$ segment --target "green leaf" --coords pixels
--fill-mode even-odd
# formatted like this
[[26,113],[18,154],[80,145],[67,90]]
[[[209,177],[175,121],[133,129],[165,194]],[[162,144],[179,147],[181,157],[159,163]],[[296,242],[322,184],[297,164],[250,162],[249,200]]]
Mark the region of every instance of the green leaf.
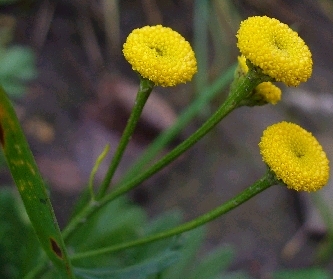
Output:
[[190,231],[185,233],[181,236],[183,243],[180,250],[181,256],[179,260],[173,265],[169,268],[162,272],[160,278],[165,279],[170,279],[168,278],[177,279],[183,279],[187,278],[191,279],[189,276],[190,272],[194,267],[193,261],[201,245],[202,245],[205,234],[205,227],[203,226]]
[[[39,243],[27,216],[21,203],[12,188],[2,186],[0,190],[0,248],[1,252],[0,257],[0,278],[23,278],[24,274],[37,264],[39,255],[40,255]],[[34,250],[34,254],[30,252]]]
[[76,252],[84,251],[118,243],[132,239],[137,237],[141,228],[145,225],[147,218],[145,211],[140,207],[129,202],[125,197],[121,197],[110,203],[101,209],[82,225],[71,238],[68,242]]
[[199,279],[206,278],[204,279],[214,278],[218,275],[229,266],[231,262],[235,255],[235,251],[229,246],[221,246],[212,252],[199,264],[197,268],[195,268],[190,277],[191,278],[195,279]]
[[[136,247],[133,251],[133,257],[143,260],[143,259],[151,257],[169,248],[172,249],[176,249],[180,248],[178,239],[180,237],[173,237],[153,242],[148,244]],[[168,229],[174,227],[180,223],[182,219],[182,214],[178,211],[170,211],[163,214],[143,227],[144,232],[142,236],[146,236],[161,232]]]
[[162,253],[158,255],[140,263],[124,268],[119,269],[115,269],[111,267],[107,268],[86,269],[82,268],[75,268],[75,273],[77,276],[77,278],[84,279],[110,279],[108,278],[117,279],[145,279],[149,275],[158,273],[179,259],[179,252],[167,250]]
[[332,274],[329,274],[329,272],[323,269],[314,267],[312,268],[308,268],[296,270],[284,270],[276,272],[273,274],[273,278],[276,279],[324,279],[328,279],[332,278]]
[[[144,210],[140,207],[131,203],[125,197],[121,197],[108,204],[87,220],[67,241],[72,250],[76,252],[84,252],[90,250],[97,249],[135,239],[143,234],[143,229],[147,222],[147,216]],[[122,267],[134,262],[131,257],[133,250],[121,251],[123,252],[97,256],[86,259],[75,260],[75,264],[80,266],[91,267],[91,268],[112,263],[115,266]]]
[[32,225],[44,250],[50,259],[61,272],[64,277],[72,278],[71,264],[68,258],[67,253],[55,215],[43,181],[25,137],[21,128],[14,110],[4,90],[0,86],[0,146],[2,147],[7,163],[17,187]]

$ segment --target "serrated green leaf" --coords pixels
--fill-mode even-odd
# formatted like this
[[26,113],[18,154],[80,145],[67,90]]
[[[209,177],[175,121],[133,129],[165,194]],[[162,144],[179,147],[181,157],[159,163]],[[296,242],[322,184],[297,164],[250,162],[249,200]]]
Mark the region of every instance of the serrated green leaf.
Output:
[[329,274],[329,272],[323,269],[313,267],[315,268],[308,268],[296,270],[284,270],[278,271],[273,273],[273,278],[276,279],[324,279],[328,279],[332,278],[332,274]]
[[217,276],[229,266],[233,259],[235,255],[234,249],[230,246],[222,246],[216,249],[203,259],[201,263],[199,263],[198,267],[194,269],[190,278],[197,279],[203,279],[201,278],[209,279],[213,279]]
[[142,262],[125,268],[117,269],[111,267],[107,268],[86,269],[84,268],[75,268],[75,273],[78,279],[110,279],[108,278],[117,279],[143,279],[152,274],[158,273],[179,259],[179,252],[167,250],[162,253],[161,254]]

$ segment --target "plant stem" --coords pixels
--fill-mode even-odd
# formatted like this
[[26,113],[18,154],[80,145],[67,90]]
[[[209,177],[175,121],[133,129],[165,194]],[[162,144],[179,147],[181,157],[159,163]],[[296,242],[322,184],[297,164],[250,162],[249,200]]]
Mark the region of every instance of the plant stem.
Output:
[[249,97],[256,86],[262,82],[271,80],[268,76],[264,75],[255,68],[251,68],[245,76],[239,78],[232,86],[231,91],[226,100],[214,114],[195,132],[188,138],[147,170],[130,181],[125,181],[125,183],[116,188],[113,192],[101,198],[98,202],[88,204],[85,208],[73,218],[63,232],[63,236],[65,239],[70,236],[81,223],[89,216],[98,210],[99,208],[123,194],[129,191],[153,175],[178,157],[191,147],[205,135],[227,115],[233,110],[238,107],[239,103],[244,99]]
[[145,104],[154,86],[153,82],[140,76],[140,85],[135,102],[135,103],[128,121],[117,148],[110,164],[108,170],[102,183],[101,184],[99,192],[96,198],[99,199],[104,196],[111,182],[113,176],[120,162],[124,152],[131,137],[135,129],[137,123],[140,117]]
[[174,125],[159,135],[148,147],[132,165],[128,171],[124,174],[122,180],[116,185],[120,185],[138,175],[147,164],[153,160],[157,153],[181,131],[198,113],[203,106],[203,104],[206,105],[217,93],[222,91],[225,86],[232,80],[235,70],[235,65],[233,65],[220,77],[211,85],[205,88],[192,104],[184,110],[178,118]]
[[94,187],[93,182],[94,184],[94,179],[100,165],[105,158],[109,151],[111,145],[107,144],[100,155],[98,157],[92,169],[91,173],[89,177],[88,187],[90,194],[90,198],[93,200],[95,200]]
[[76,260],[84,258],[92,257],[108,253],[115,252],[137,246],[143,245],[148,243],[178,235],[203,225],[213,220],[237,207],[254,196],[275,184],[277,184],[277,180],[275,176],[272,172],[268,171],[261,179],[260,179],[235,197],[226,202],[205,214],[202,215],[193,220],[171,229],[166,231],[149,236],[136,240],[91,251],[76,254],[70,258],[72,260]]

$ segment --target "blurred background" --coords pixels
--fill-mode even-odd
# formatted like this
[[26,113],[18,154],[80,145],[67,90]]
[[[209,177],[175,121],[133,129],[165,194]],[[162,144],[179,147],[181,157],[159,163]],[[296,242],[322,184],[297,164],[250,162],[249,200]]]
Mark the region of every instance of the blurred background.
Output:
[[[254,15],[265,15],[279,19],[298,32],[312,51],[314,63],[313,77],[297,88],[288,88],[278,83],[283,91],[282,101],[276,105],[239,109],[233,112],[199,143],[170,166],[130,193],[132,201],[144,206],[152,218],[165,210],[177,208],[183,211],[185,220],[189,220],[221,204],[261,177],[266,169],[257,148],[262,132],[269,125],[284,120],[297,123],[314,134],[327,152],[329,158],[333,158],[333,150],[331,120],[333,112],[332,78],[333,56],[333,0],[276,1],[242,0],[195,0],[165,1],[153,0],[122,1],[54,0],[0,0],[0,81],[12,99],[40,169],[49,186],[56,213],[62,227],[66,222],[68,213],[79,193],[85,186],[95,160],[108,142],[115,149],[132,107],[138,85],[138,78],[122,55],[122,46],[127,36],[134,28],[159,24],[173,28],[190,41],[197,55],[199,71],[192,82],[172,88],[155,88],[143,116],[116,175],[117,180],[155,137],[173,124],[184,109],[206,88],[230,69],[237,60],[236,34],[241,20]],[[246,269],[254,278],[269,278],[267,274],[277,269],[307,267],[317,263],[325,263],[327,268],[333,270],[332,184],[315,195],[295,193],[280,186],[272,187],[230,213],[209,224],[207,237],[202,254],[223,243],[234,245],[238,253],[232,269]],[[162,153],[170,149],[189,135],[223,102],[228,91],[226,86],[209,103],[203,104],[200,113]],[[0,171],[0,185],[13,184],[3,162]],[[103,165],[96,179],[101,179],[107,165]]]

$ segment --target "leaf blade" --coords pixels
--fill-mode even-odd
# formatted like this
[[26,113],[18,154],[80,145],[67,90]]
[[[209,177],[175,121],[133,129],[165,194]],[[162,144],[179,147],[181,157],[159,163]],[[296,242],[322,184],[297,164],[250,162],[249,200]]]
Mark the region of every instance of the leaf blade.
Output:
[[71,266],[56,218],[42,178],[40,174],[28,144],[21,128],[15,112],[3,88],[0,85],[0,143],[8,165],[21,197],[30,220],[41,244],[48,257],[58,268],[66,278],[74,278]]

